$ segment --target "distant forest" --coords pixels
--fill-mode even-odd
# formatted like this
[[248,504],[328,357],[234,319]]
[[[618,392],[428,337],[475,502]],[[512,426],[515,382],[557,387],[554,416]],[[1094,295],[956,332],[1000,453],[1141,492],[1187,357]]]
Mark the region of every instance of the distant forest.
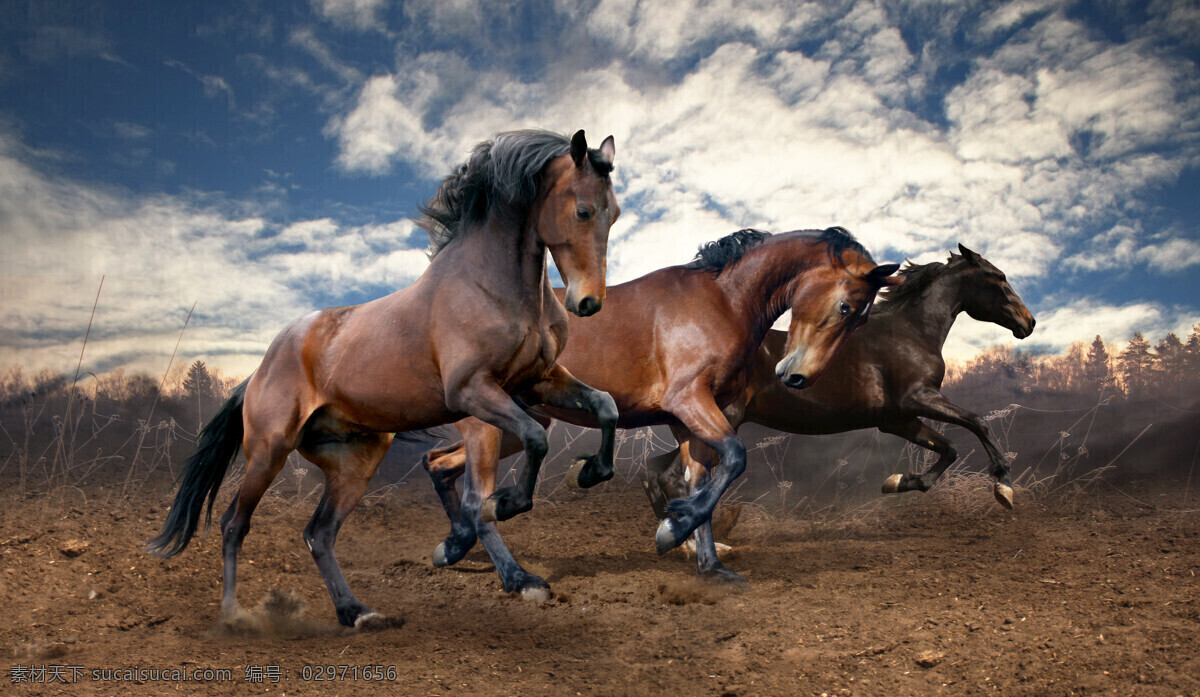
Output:
[[1101,391],[1133,399],[1147,397],[1186,403],[1197,400],[1197,388],[1200,384],[1200,322],[1193,327],[1185,343],[1174,333],[1169,333],[1153,346],[1141,333],[1135,333],[1125,348],[1117,353],[1099,334],[1090,344],[1076,342],[1060,355],[1032,355],[1007,346],[998,346],[985,350],[969,361],[949,364],[944,386],[953,391],[984,394],[995,390],[998,384],[1022,392],[1044,392],[1094,394]]
[[[166,485],[172,481],[193,448],[199,430],[243,377],[227,377],[198,360],[157,377],[118,369],[104,374],[68,375],[47,370],[28,375],[19,365],[0,373],[0,481],[17,482],[24,492],[58,487],[104,487],[126,494],[147,484]],[[1017,407],[1033,414],[1003,428],[1013,450],[1031,453],[1051,442],[1062,448],[1078,412],[1105,406],[1098,420],[1092,416],[1087,434],[1069,436],[1089,448],[1097,461],[1122,452],[1150,424],[1155,424],[1138,447],[1153,443],[1153,450],[1130,451],[1125,458],[1183,463],[1192,459],[1200,412],[1200,326],[1198,322],[1184,341],[1172,332],[1153,344],[1138,332],[1121,351],[1098,335],[1091,343],[1074,343],[1062,354],[1035,355],[1009,346],[991,347],[968,361],[949,364],[943,391],[953,400],[981,414],[1007,414]],[[838,461],[842,449],[857,447],[836,438],[823,442],[804,440],[808,461]],[[896,456],[884,452],[877,462],[862,465],[864,471],[886,473]],[[962,452],[978,446],[968,433],[951,431]],[[392,461],[403,461],[402,473],[411,471],[412,452],[389,456]],[[766,434],[742,431],[750,446]]]

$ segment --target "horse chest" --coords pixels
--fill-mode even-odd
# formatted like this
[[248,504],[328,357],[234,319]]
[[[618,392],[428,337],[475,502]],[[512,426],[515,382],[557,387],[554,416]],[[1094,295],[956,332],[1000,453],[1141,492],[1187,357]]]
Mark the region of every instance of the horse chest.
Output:
[[539,327],[534,326],[527,329],[514,344],[513,360],[510,364],[510,378],[517,380],[539,377],[547,372],[555,363],[561,351],[560,339],[546,326]]

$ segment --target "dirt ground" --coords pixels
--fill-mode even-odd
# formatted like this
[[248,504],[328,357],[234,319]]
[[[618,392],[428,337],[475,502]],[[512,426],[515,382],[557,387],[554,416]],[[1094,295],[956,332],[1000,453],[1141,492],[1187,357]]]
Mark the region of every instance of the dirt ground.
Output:
[[[209,534],[173,560],[151,558],[138,549],[160,526],[169,499],[158,495],[112,505],[102,491],[85,497],[72,490],[22,497],[10,490],[0,501],[0,640],[5,694],[375,694],[386,680],[402,695],[1092,695],[1200,695],[1200,505],[1183,499],[1183,486],[1119,486],[1101,483],[1065,498],[1024,496],[1010,513],[993,504],[987,485],[878,498],[855,508],[781,518],[749,505],[729,539],[736,551],[725,563],[750,579],[747,593],[714,588],[694,580],[694,563],[677,551],[659,558],[653,547],[654,520],[640,490],[630,483],[559,495],[501,528],[519,560],[551,582],[555,597],[541,605],[504,594],[481,548],[453,569],[434,569],[429,557],[447,527],[429,488],[416,481],[366,503],[349,518],[339,538],[338,556],[358,597],[403,625],[367,634],[338,629],[329,599],[299,535],[317,498],[279,495],[263,502],[244,546],[239,591],[246,608],[275,595],[252,614],[262,631],[230,632],[217,623],[220,570],[217,534]],[[211,680],[198,685],[142,670],[181,669]]]

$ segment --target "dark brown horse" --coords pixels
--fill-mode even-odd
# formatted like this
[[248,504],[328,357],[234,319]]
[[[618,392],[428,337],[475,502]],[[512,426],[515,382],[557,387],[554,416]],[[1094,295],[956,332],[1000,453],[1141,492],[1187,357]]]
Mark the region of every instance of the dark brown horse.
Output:
[[357,626],[377,615],[353,596],[334,556],[334,540],[344,518],[355,506],[397,431],[413,431],[473,416],[520,437],[534,469],[547,448],[545,430],[515,402],[561,404],[592,411],[601,424],[616,423],[613,400],[581,383],[553,364],[565,341],[566,311],[552,294],[546,271],[547,249],[567,284],[566,307],[582,317],[599,311],[604,300],[607,235],[619,212],[610,179],[614,149],[612,137],[590,151],[581,130],[571,139],[541,130],[506,133],[476,147],[467,162],[444,180],[420,222],[431,237],[431,263],[422,276],[407,288],[362,305],[316,311],[288,325],[271,344],[259,368],[204,429],[198,451],[190,458],[164,528],[148,545],[164,557],[181,552],[194,533],[206,495],[210,512],[227,467],[240,446],[246,451],[246,479],[222,519],[224,563],[222,613],[227,619],[236,613],[236,560],[254,508],[293,450],[323,469],[327,488],[303,533],[343,625]]
[[[901,271],[905,283],[885,290],[869,324],[852,336],[819,383],[801,392],[780,387],[770,369],[784,352],[785,334],[770,331],[757,356],[753,377],[744,396],[724,410],[733,425],[749,422],[796,434],[829,434],[874,427],[936,452],[940,459],[923,475],[893,474],[883,485],[884,493],[929,489],[958,456],[945,436],[921,422],[922,417],[967,428],[981,441],[990,460],[996,500],[1011,509],[1012,493],[1008,462],[983,418],[947,400],[940,390],[945,371],[941,348],[958,314],[965,311],[972,319],[999,324],[1020,340],[1030,335],[1036,322],[1001,271],[978,254],[960,245],[961,256],[952,255],[948,263],[911,264]],[[679,449],[648,459],[645,486],[658,517],[666,517],[668,501],[688,489],[679,462],[682,455]],[[689,464],[688,477],[700,476],[701,470]]]
[[[667,423],[678,436],[695,436],[721,454],[711,481],[686,500],[673,501],[655,540],[660,553],[665,553],[701,527],[710,544],[696,556],[701,575],[744,584],[744,579],[720,565],[712,546],[708,519],[721,494],[745,467],[745,448],[720,410],[744,392],[757,348],[773,322],[788,308],[793,312],[784,354],[773,368],[777,380],[796,387],[815,382],[852,331],[865,321],[879,287],[898,282],[896,264],[877,266],[865,249],[840,227],[821,231],[801,231],[772,235],[746,229],[703,247],[693,264],[666,268],[609,289],[605,313],[590,319],[570,321],[571,340],[558,361],[580,379],[611,394],[620,409],[619,426],[627,428]],[[464,444],[430,452],[425,463],[452,520],[452,532],[435,552],[435,565],[454,564],[481,536],[506,589],[536,597],[545,595],[546,582],[520,568],[489,521],[506,518],[491,507],[509,495],[507,488],[492,494],[498,460],[520,448],[490,425],[469,418],[457,425],[464,435]],[[612,477],[611,459],[579,461],[567,472],[569,485],[589,487]],[[554,418],[585,426],[597,426],[595,418],[575,408],[547,405],[534,410],[540,419]],[[470,462],[464,497],[461,502],[452,482]]]

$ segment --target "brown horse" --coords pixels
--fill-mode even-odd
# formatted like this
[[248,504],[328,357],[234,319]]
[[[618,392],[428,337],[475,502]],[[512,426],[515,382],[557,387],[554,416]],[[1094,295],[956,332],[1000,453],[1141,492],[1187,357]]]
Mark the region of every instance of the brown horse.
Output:
[[[999,324],[1021,340],[1032,333],[1036,321],[999,269],[976,253],[959,244],[961,256],[952,255],[948,262],[908,266],[901,272],[906,282],[885,290],[869,324],[851,337],[820,383],[804,391],[785,390],[772,378],[771,367],[785,351],[783,332],[769,332],[755,361],[754,375],[744,396],[724,411],[734,425],[749,422],[796,434],[829,434],[873,427],[938,453],[939,459],[924,475],[894,474],[885,481],[882,492],[927,491],[958,456],[944,435],[921,422],[922,417],[968,428],[982,443],[990,461],[996,500],[1011,509],[1012,493],[1008,462],[983,418],[949,401],[940,390],[945,371],[941,348],[958,314],[965,311],[972,319]],[[680,449],[648,459],[645,484],[653,506],[660,519],[667,516],[667,502],[688,489],[679,466]],[[698,477],[701,470],[689,464],[688,477]]]
[[304,534],[342,624],[355,627],[378,616],[353,596],[334,556],[334,539],[346,515],[354,508],[397,431],[413,431],[473,416],[520,437],[534,468],[547,449],[545,430],[514,401],[570,405],[592,411],[601,424],[616,423],[613,401],[553,364],[565,341],[566,311],[552,294],[546,271],[547,249],[567,284],[566,307],[582,317],[599,311],[604,300],[607,235],[620,212],[609,175],[615,150],[611,136],[591,151],[581,130],[571,139],[541,130],[505,133],[474,148],[469,161],[444,180],[420,223],[430,233],[431,264],[417,282],[393,294],[361,305],[316,311],[290,324],[275,338],[257,371],[233,395],[203,431],[200,446],[186,465],[179,491],[161,532],[148,546],[165,557],[181,552],[193,535],[207,494],[209,514],[226,470],[240,445],[246,452],[246,476],[222,520],[224,562],[222,616],[236,614],[236,559],[255,507],[293,449],[325,471],[326,489]]
[[[693,435],[721,454],[711,482],[688,499],[670,502],[671,518],[665,519],[655,538],[660,554],[675,547],[699,527],[712,543],[708,520],[718,498],[745,467],[745,448],[720,410],[744,392],[757,348],[773,322],[788,308],[793,312],[784,355],[773,370],[784,383],[798,388],[816,381],[852,331],[864,322],[879,287],[899,282],[896,264],[877,266],[866,250],[843,228],[773,234],[743,230],[704,247],[692,264],[661,269],[630,282],[609,288],[606,312],[588,320],[570,320],[571,340],[558,361],[580,379],[610,393],[621,410],[618,425],[627,428],[667,423],[680,438]],[[522,570],[505,547],[491,521],[506,518],[491,507],[510,494],[506,488],[492,494],[499,459],[518,450],[519,446],[485,423],[469,418],[456,424],[464,435],[464,444],[429,452],[425,463],[452,521],[451,533],[435,552],[435,565],[454,564],[481,536],[507,591],[538,597],[546,595],[547,582]],[[610,459],[579,461],[568,471],[568,484],[587,488],[613,476]],[[742,584],[743,578],[721,566],[711,544],[696,557],[701,575]],[[597,425],[594,418],[576,408],[547,405],[534,410],[540,419],[554,418],[585,426]],[[461,501],[452,483],[470,462],[464,497]]]

